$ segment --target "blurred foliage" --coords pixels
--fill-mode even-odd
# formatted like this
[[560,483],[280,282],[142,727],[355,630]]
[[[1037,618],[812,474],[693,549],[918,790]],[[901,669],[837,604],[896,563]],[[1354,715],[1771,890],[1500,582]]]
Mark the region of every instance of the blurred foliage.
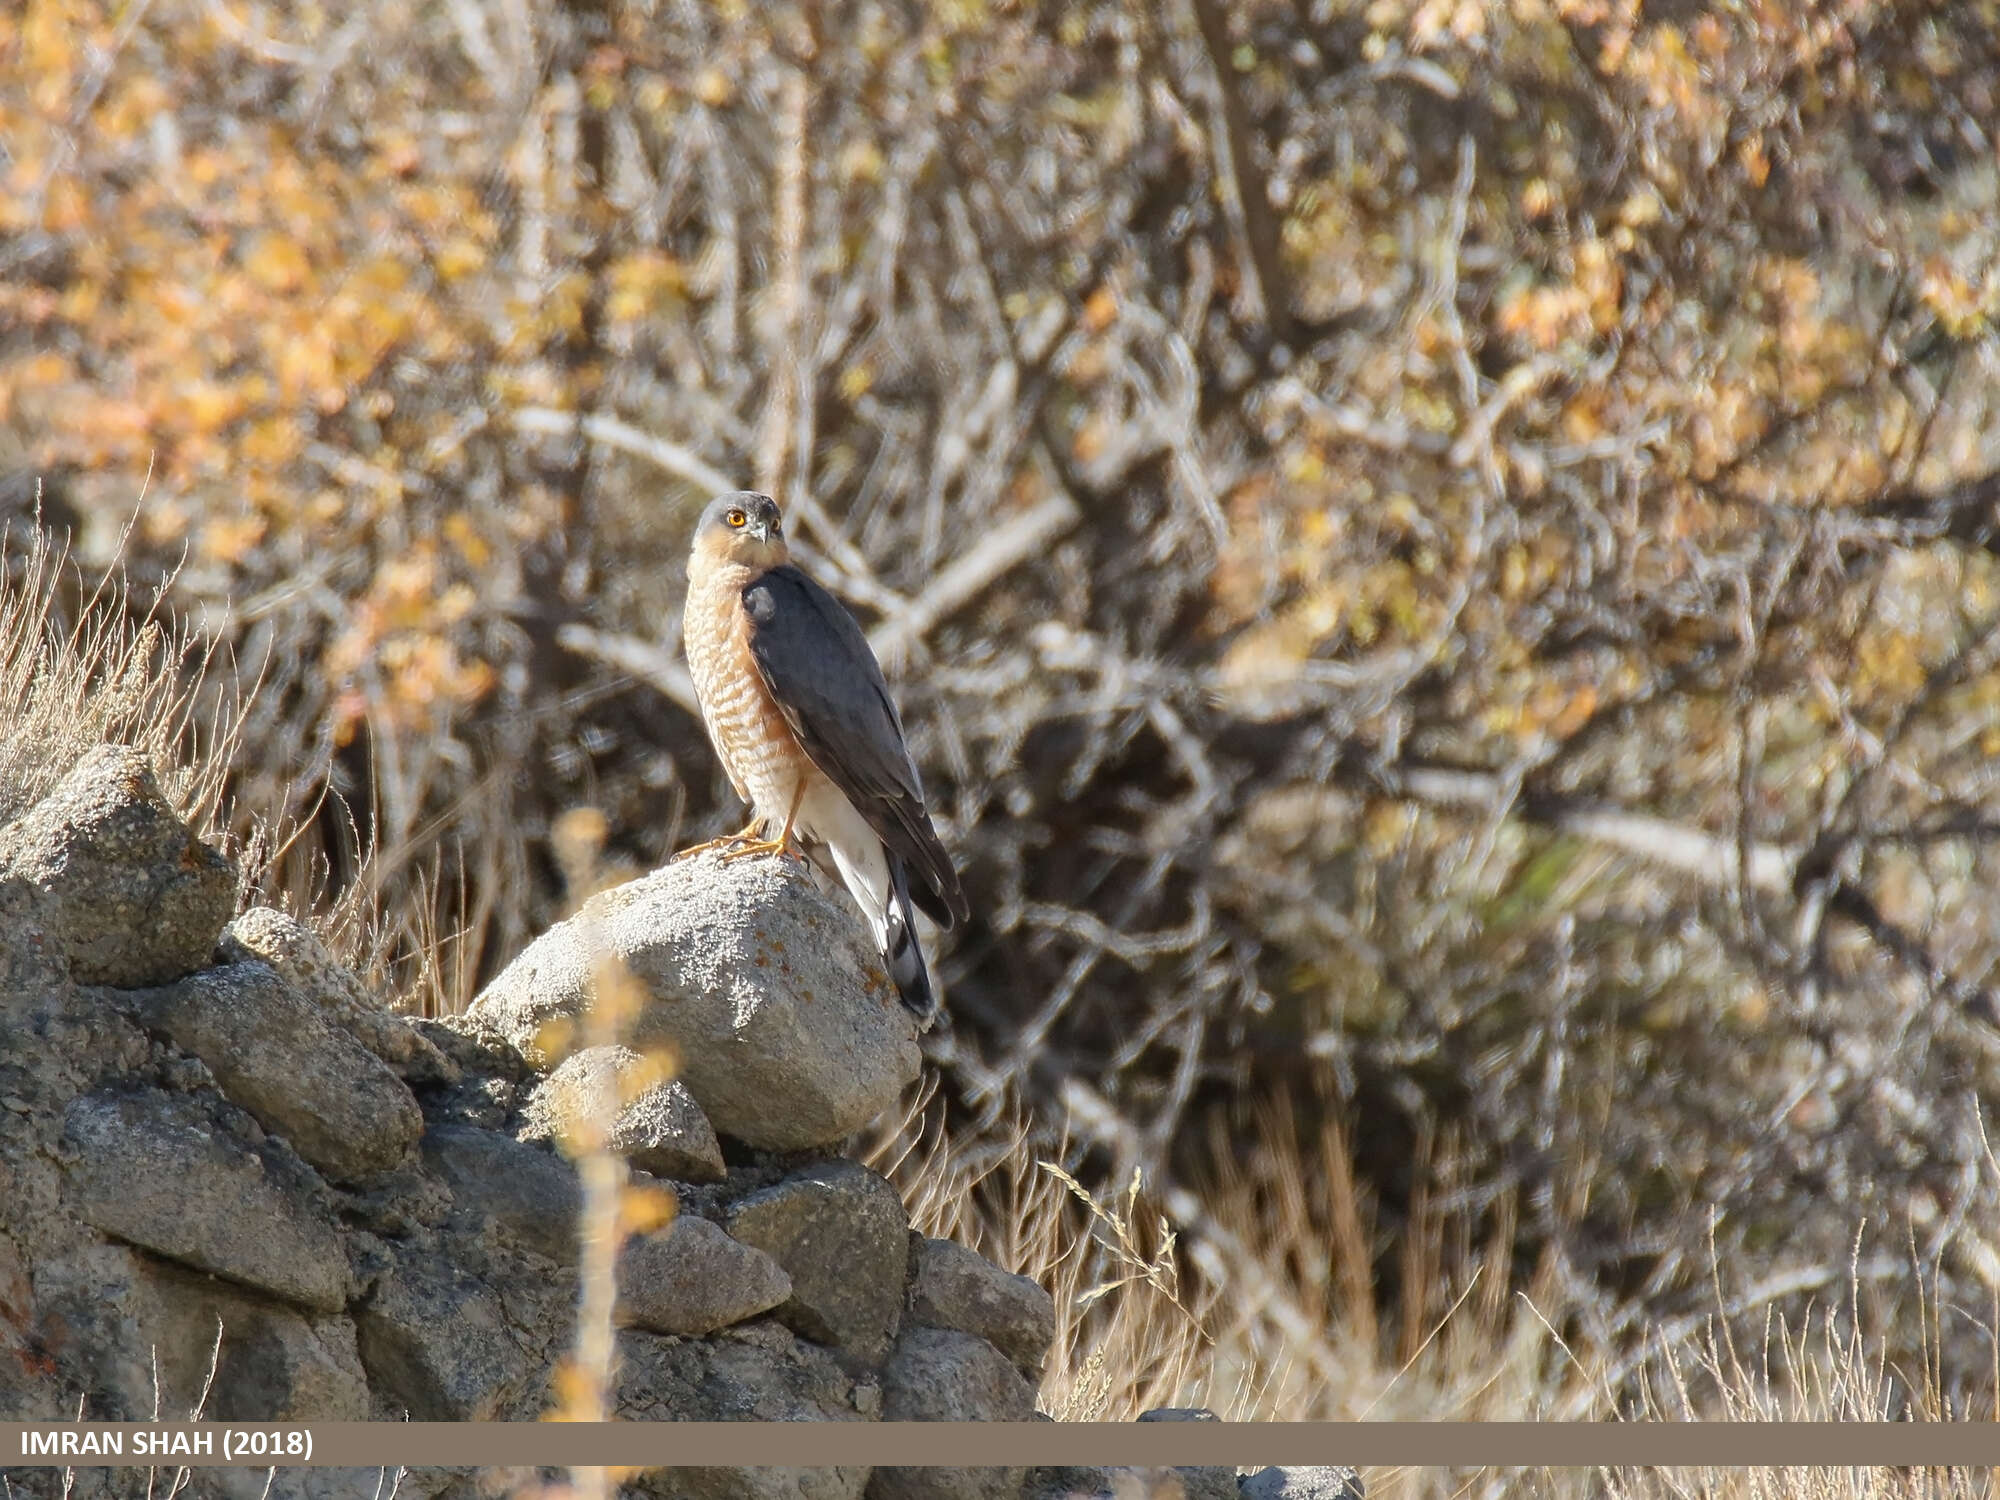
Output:
[[1348,1122],[1380,1219],[1382,1273],[1427,1140],[1460,1142],[1459,1206],[1507,1203],[1521,1275],[1554,1276],[1609,1340],[1697,1293],[1712,1242],[1794,1296],[1846,1274],[1856,1220],[1892,1223],[1972,1307],[2000,1284],[1986,1121],[2000,1092],[1996,822],[2000,629],[2000,6],[1851,0],[1188,0],[1187,5],[504,1],[26,0],[0,15],[0,468],[0,505],[75,522],[87,554],[124,555],[258,692],[239,732],[237,802],[288,830],[264,878],[301,899],[330,888],[383,913],[381,962],[417,1004],[457,1005],[565,902],[550,824],[585,803],[609,819],[609,858],[635,869],[738,819],[673,672],[685,533],[708,488],[757,482],[786,501],[806,562],[875,625],[978,916],[941,963],[958,1031],[935,1048],[960,1108],[991,1120],[1023,1097],[1160,1186],[1195,1179],[1191,1124],[1255,1139],[1249,1102],[1284,1085]]

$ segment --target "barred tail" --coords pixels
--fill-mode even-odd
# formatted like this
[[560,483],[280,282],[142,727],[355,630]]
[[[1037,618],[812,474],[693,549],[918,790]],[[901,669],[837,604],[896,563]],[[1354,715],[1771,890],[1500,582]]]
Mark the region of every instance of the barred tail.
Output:
[[892,854],[888,859],[891,889],[882,941],[882,956],[888,973],[895,984],[903,1005],[917,1017],[921,1028],[927,1028],[936,1020],[939,1009],[918,939],[905,865]]

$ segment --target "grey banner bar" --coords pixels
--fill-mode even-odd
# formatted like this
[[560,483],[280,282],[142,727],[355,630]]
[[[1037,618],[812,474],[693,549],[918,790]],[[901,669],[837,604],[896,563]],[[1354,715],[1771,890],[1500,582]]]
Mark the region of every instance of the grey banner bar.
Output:
[[2000,1423],[1175,1423],[786,1423],[652,1423],[0,1424],[0,1466],[51,1465],[138,1467],[294,1464],[321,1466],[704,1465],[814,1467],[841,1465],[1193,1465],[1344,1464],[1380,1466],[1771,1466],[1990,1465],[2000,1461]]

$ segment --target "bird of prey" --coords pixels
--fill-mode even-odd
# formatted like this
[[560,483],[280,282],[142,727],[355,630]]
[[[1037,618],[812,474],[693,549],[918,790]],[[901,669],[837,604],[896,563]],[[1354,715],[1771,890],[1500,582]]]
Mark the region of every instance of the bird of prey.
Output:
[[712,500],[695,527],[684,616],[684,646],[705,726],[733,788],[754,813],[725,858],[787,851],[796,837],[807,857],[845,886],[861,909],[903,1003],[927,1026],[938,1007],[914,928],[912,901],[946,929],[970,917],[961,883],[925,808],[921,783],[880,668],[857,622],[837,600],[791,563],[778,505],[764,494],[735,491]]

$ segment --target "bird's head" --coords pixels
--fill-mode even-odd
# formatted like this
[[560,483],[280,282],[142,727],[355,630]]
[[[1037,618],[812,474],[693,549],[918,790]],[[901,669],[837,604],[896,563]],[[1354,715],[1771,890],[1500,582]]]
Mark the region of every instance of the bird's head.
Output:
[[769,496],[743,490],[718,496],[705,509],[694,531],[694,550],[712,561],[736,563],[760,569],[782,565],[789,560],[779,507]]

